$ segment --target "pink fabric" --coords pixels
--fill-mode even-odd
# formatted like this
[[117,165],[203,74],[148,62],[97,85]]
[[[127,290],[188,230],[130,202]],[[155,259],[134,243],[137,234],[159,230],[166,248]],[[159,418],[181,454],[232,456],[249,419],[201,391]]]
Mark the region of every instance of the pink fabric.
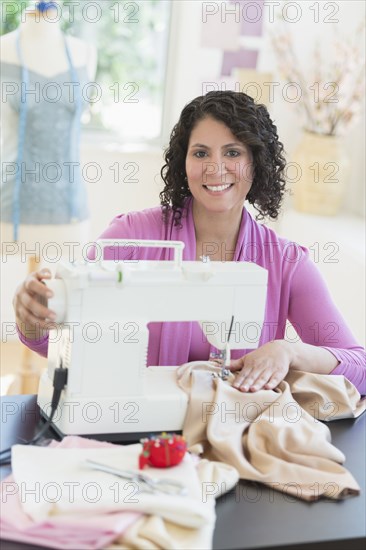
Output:
[[[287,319],[293,324],[302,342],[327,348],[338,360],[339,364],[330,374],[342,374],[354,384],[361,394],[366,394],[366,375],[365,350],[358,344],[332,299],[323,279],[306,248],[282,238],[266,226],[257,223],[243,207],[242,220],[233,261],[251,261],[267,269],[269,276],[265,320],[260,339],[260,346],[273,339],[284,339]],[[131,246],[106,250],[105,259],[135,259],[166,260],[174,258],[171,249],[138,249],[133,246],[133,239],[182,240],[185,244],[183,260],[196,260],[196,242],[192,211],[192,201],[188,198],[181,228],[175,227],[171,219],[167,225],[162,222],[161,208],[157,207],[116,217],[100,238],[120,238],[131,239]],[[207,360],[209,352],[216,351],[205,339],[197,323],[151,323],[147,365],[181,365],[193,359]],[[43,355],[47,356],[47,341],[35,343],[26,341],[20,334],[22,342]],[[233,350],[232,357],[237,358],[252,350]],[[94,250],[90,256],[91,261],[95,259]]]
[[[105,514],[84,517],[78,516],[54,516],[43,522],[37,523],[32,520],[23,511],[14,479],[11,474],[1,482],[1,508],[0,529],[1,539],[9,540],[63,550],[92,550],[102,548],[110,544],[120,535],[135,521],[140,518],[142,514],[126,512]],[[59,443],[53,441],[50,445],[64,448],[89,448],[114,446],[111,444],[69,435]]]

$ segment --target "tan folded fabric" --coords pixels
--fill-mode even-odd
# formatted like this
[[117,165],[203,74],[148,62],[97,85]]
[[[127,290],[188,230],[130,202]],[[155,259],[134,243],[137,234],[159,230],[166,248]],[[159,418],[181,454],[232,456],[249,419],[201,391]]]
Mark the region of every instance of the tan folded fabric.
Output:
[[324,375],[292,370],[288,374],[285,380],[289,383],[292,395],[299,405],[315,418],[325,421],[329,421],[347,418],[357,418],[366,408],[366,398],[361,399],[360,394],[354,385],[342,375]]
[[210,524],[199,529],[188,529],[164,520],[160,517],[156,516],[144,516],[132,525],[116,543],[104,550],[185,550],[189,549],[196,550],[209,550],[212,546],[212,540],[214,525]]
[[[158,516],[149,516],[145,515],[131,525],[115,543],[106,550],[181,550],[193,549],[198,550],[209,550],[212,546],[212,540],[215,523],[214,521],[209,522],[197,529],[189,529],[168,521]],[[202,502],[215,499],[233,488],[239,480],[238,472],[230,465],[203,459],[197,463],[197,471],[202,489]]]
[[323,496],[333,499],[339,499],[349,495],[359,494],[360,489],[355,479],[341,464],[345,461],[344,455],[332,445],[329,428],[317,419],[351,418],[359,415],[365,408],[365,399],[361,403],[359,392],[342,376],[327,376],[293,371],[275,390],[263,390],[253,393],[243,393],[232,387],[235,377],[232,373],[226,382],[217,376],[221,370],[212,363],[193,362],[181,366],[178,370],[178,384],[191,396],[183,430],[189,446],[202,445],[204,458],[223,462],[235,467],[243,479],[262,482],[276,489],[305,500],[315,500]]

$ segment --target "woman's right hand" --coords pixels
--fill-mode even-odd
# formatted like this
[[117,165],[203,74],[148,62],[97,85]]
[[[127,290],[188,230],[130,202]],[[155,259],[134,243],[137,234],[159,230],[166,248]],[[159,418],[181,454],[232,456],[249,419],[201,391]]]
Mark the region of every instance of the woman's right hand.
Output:
[[53,293],[42,281],[46,279],[51,279],[52,275],[49,269],[43,269],[29,274],[22,284],[19,285],[14,296],[13,303],[17,325],[21,333],[28,339],[33,340],[37,340],[46,333],[50,325],[56,318],[55,313],[47,307],[48,299],[52,297]]

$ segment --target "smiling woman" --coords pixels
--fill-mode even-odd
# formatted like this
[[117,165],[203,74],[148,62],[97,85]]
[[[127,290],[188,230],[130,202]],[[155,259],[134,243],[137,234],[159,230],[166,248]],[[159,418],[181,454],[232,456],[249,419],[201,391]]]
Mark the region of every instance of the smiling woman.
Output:
[[[254,220],[245,207],[245,200],[254,205],[260,216],[277,217],[285,189],[283,146],[265,106],[256,104],[252,98],[241,92],[209,92],[193,100],[183,109],[180,119],[173,129],[162,172],[165,186],[161,194],[161,206],[117,216],[101,235],[102,239],[142,239],[184,242],[183,260],[206,260],[207,256],[218,261],[252,262],[268,270],[268,285],[264,324],[261,329],[258,349],[233,350],[231,370],[238,371],[234,387],[243,392],[274,388],[287,376],[289,369],[346,376],[364,395],[366,391],[365,351],[357,342],[337,308],[307,249],[278,236],[274,231]],[[207,360],[221,352],[209,344],[197,322],[185,323],[149,323],[148,366],[180,365],[188,361]],[[48,338],[47,334],[48,320],[55,314],[37,300],[37,294],[46,298],[47,288],[41,281],[51,275],[36,271],[19,287],[14,302],[18,326],[22,341],[40,353],[47,354]],[[121,260],[172,260],[172,251],[166,248],[137,248],[131,258],[131,250],[120,247],[111,249],[104,259]],[[299,337],[297,341],[286,341],[285,334],[287,321],[291,322]],[[35,340],[36,329],[44,331],[42,339]],[[331,339],[328,331],[330,325],[336,328]]]
[[283,144],[278,140],[277,129],[270,118],[266,106],[255,103],[247,94],[228,91],[226,92],[211,92],[190,102],[183,110],[179,121],[173,129],[169,146],[165,154],[165,163],[161,172],[165,186],[160,196],[163,207],[173,207],[176,223],[180,221],[182,206],[185,198],[194,195],[193,189],[201,188],[202,196],[209,196],[210,190],[204,190],[203,184],[224,185],[228,183],[235,183],[234,189],[229,189],[228,196],[233,201],[241,195],[242,202],[246,198],[258,212],[258,220],[267,216],[272,219],[277,218],[285,190],[285,159],[283,155]]

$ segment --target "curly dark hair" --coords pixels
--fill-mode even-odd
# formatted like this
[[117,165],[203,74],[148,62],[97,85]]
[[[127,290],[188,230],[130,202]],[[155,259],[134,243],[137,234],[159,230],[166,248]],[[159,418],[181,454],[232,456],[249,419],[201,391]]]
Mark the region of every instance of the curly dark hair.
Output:
[[283,144],[279,141],[276,127],[272,121],[266,107],[261,104],[256,104],[252,98],[245,93],[230,91],[211,91],[205,95],[197,97],[184,107],[179,120],[172,130],[169,144],[164,154],[165,163],[161,170],[161,176],[165,184],[163,191],[159,195],[165,221],[172,210],[175,225],[180,225],[185,199],[191,196],[187,181],[185,166],[189,140],[192,131],[199,121],[207,117],[211,117],[225,124],[236,138],[250,148],[253,158],[253,181],[247,199],[258,212],[256,217],[261,220],[267,217],[275,220],[278,216],[285,191],[285,178],[284,171],[286,164]]

